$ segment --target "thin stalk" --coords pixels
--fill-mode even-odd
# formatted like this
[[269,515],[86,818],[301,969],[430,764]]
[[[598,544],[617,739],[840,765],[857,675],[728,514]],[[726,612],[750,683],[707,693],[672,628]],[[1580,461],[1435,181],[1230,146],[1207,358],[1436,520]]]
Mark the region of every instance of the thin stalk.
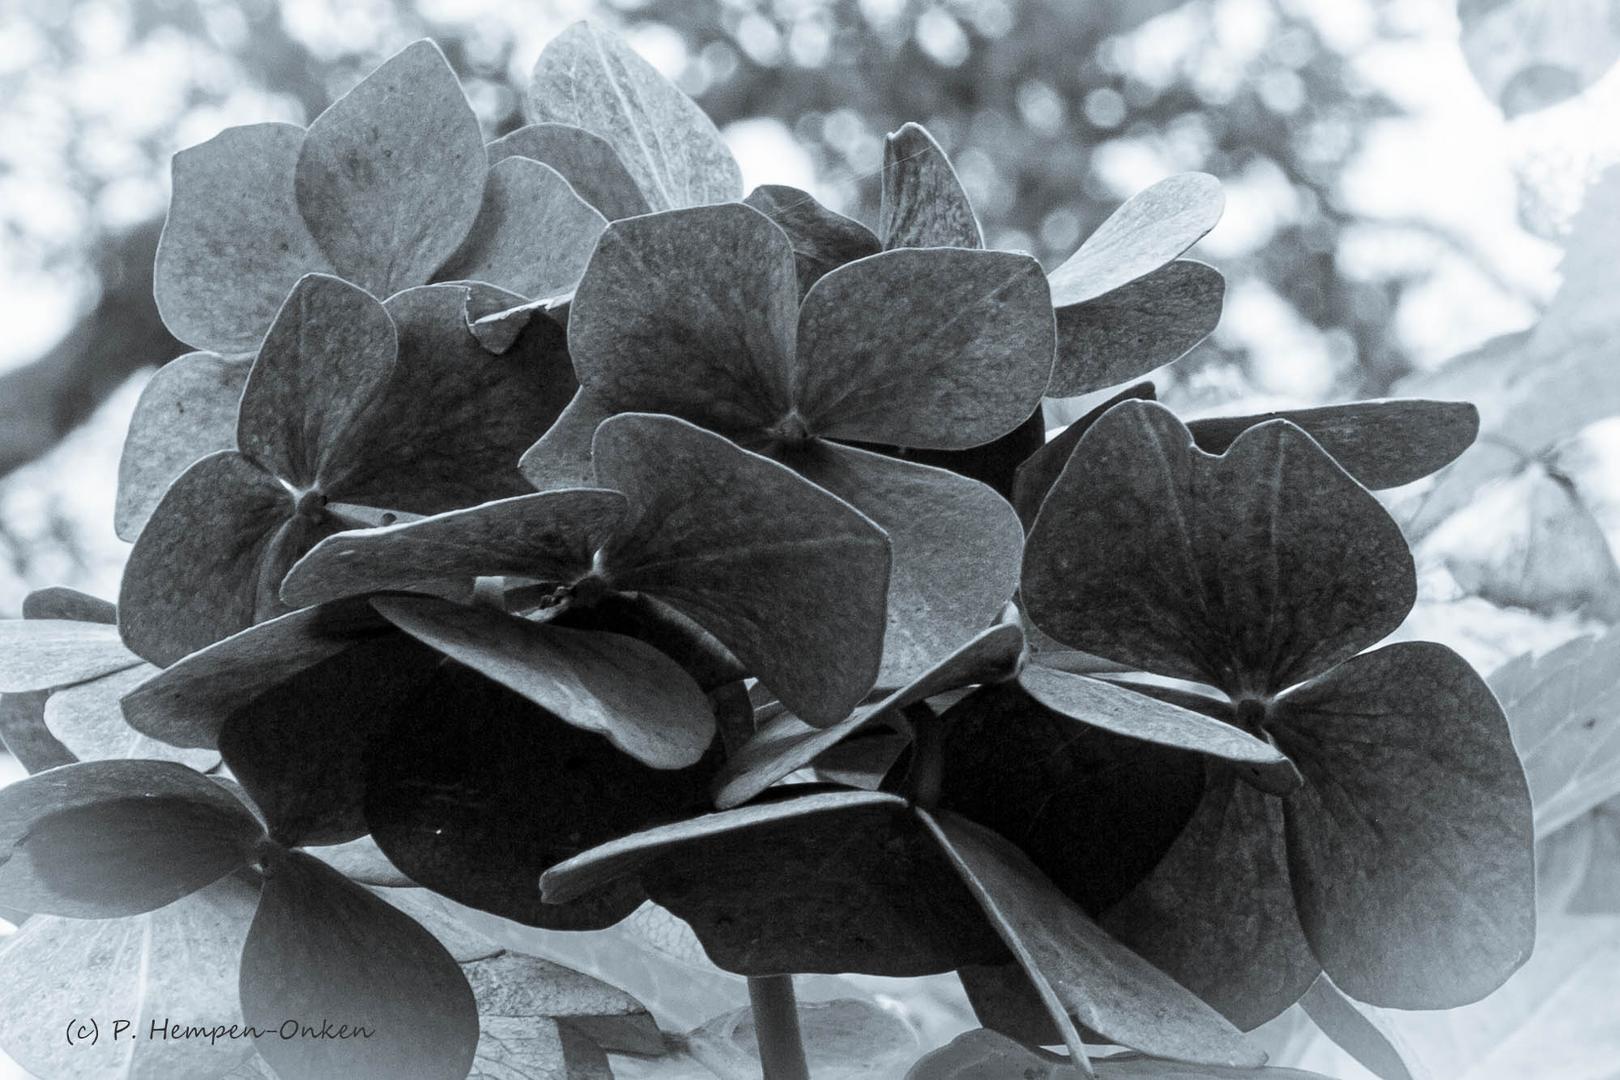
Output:
[[747,981],[762,1066],[762,1080],[810,1080],[801,1034],[792,975],[750,976]]

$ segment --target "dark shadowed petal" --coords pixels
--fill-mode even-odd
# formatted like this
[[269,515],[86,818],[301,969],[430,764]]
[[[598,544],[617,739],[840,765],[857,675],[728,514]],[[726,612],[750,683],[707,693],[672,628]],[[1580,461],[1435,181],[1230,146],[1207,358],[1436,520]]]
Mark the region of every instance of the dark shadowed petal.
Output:
[[1079,418],[1029,456],[1018,466],[1013,485],[1012,502],[1027,530],[1032,526],[1042,504],[1081,439],[1101,416],[1116,405],[1129,400],[1155,400],[1155,388],[1151,382],[1143,382],[1123,390],[1101,403]]
[[940,806],[989,827],[1018,845],[1064,893],[1095,915],[1137,885],[1171,845],[1193,812],[1201,791],[1202,761],[1196,754],[1120,736],[1080,724],[1043,706],[1014,682],[981,688],[943,713],[944,737]]
[[[280,1080],[399,1080],[464,1080],[471,1066],[479,1031],[476,1001],[458,964],[430,933],[403,913],[310,856],[297,852],[279,852],[267,862],[263,892],[242,953],[240,991],[245,1022],[268,1032],[254,1042]],[[309,1037],[300,1030],[307,1024],[319,1032],[324,1021],[368,1030],[367,1037]],[[295,1019],[300,1028],[291,1039],[282,1037],[282,1024]]]
[[766,215],[788,235],[794,250],[801,296],[827,272],[850,261],[877,253],[881,248],[877,237],[862,224],[826,208],[807,192],[787,185],[761,185],[749,194],[745,202]]
[[901,686],[917,677],[992,623],[1015,590],[1024,532],[1009,504],[984,484],[943,470],[818,440],[787,460],[803,475],[862,511],[888,533],[893,552],[882,668],[877,682],[883,687]]
[[612,223],[604,232],[575,295],[569,314],[568,346],[581,384],[600,400],[622,410],[672,413],[727,433],[762,430],[786,416],[798,296],[793,250],[786,234],[761,213],[740,203],[660,213]]
[[0,694],[0,742],[29,773],[75,762],[77,758],[51,733],[44,722],[44,710],[51,691],[32,691],[28,692]]
[[116,623],[116,607],[108,601],[66,586],[49,586],[31,591],[23,600],[22,612],[25,619],[55,619],[112,624]]
[[469,596],[474,578],[484,575],[515,575],[568,584],[590,569],[593,553],[616,531],[625,514],[625,496],[602,488],[579,488],[514,497],[396,525],[338,533],[315,547],[289,573],[282,592],[290,603],[307,604],[373,592],[414,591],[459,598]]
[[1187,250],[1217,224],[1225,203],[1219,180],[1207,174],[1191,172],[1174,175],[1135,195],[1113,213],[1074,253],[1050,275],[1053,303],[1059,308],[1090,301],[1155,271]]
[[952,814],[918,814],[951,861],[1047,1005],[1072,1054],[1084,1054],[1071,1017],[1111,1042],[1180,1060],[1227,1066],[1257,1066],[1267,1057],[1212,1008],[1107,933],[1036,868],[1022,852],[992,832]]
[[479,215],[463,244],[439,272],[439,279],[488,282],[527,297],[550,297],[573,290],[606,222],[602,215],[581,198],[557,170],[524,157],[509,157],[491,166]]
[[1048,386],[1053,361],[1054,323],[1046,282],[1037,262],[1023,254],[954,250],[891,250],[828,272],[810,291],[799,314],[798,355],[793,382],[793,404],[810,433],[842,439],[939,449],[961,449],[986,443],[1014,429],[1029,416]]
[[354,458],[363,418],[374,406],[395,365],[397,346],[395,327],[383,305],[352,284],[327,274],[301,278],[276,316],[253,363],[241,397],[235,441],[243,456],[297,489],[309,489]]
[[1225,286],[1224,276],[1212,267],[1190,259],[1179,259],[1087,302],[1057,308],[1057,357],[1049,393],[1052,397],[1077,395],[1119,384],[1177,360],[1215,329],[1221,318]]
[[884,249],[934,247],[983,248],[983,239],[972,206],[947,156],[927,130],[917,123],[908,123],[885,137],[878,231]]
[[524,452],[519,462],[520,472],[536,489],[543,492],[561,488],[589,487],[595,483],[595,472],[591,457],[591,444],[597,427],[603,420],[619,411],[581,388],[542,437]]
[[1321,672],[1390,633],[1409,612],[1416,593],[1412,558],[1398,526],[1373,496],[1341,469],[1304,431],[1282,420],[1251,428],[1220,458],[1198,451],[1187,428],[1161,405],[1131,401],[1109,410],[1085,435],[1041,508],[1026,548],[1021,589],[1035,624],[1067,645],[1153,672],[1210,683],[1234,696],[1271,694]]
[[422,39],[397,53],[319,116],[310,127],[298,157],[295,180],[298,207],[310,231],[339,274],[380,298],[429,280],[437,268],[458,248],[478,215],[487,166],[480,126],[448,62],[435,43]]
[[705,805],[718,753],[685,770],[652,769],[630,759],[601,736],[565,723],[515,693],[457,664],[446,663],[431,686],[420,692],[377,747],[366,788],[365,813],[375,839],[391,861],[415,881],[461,903],[531,925],[562,929],[596,929],[617,923],[645,898],[631,883],[572,904],[543,904],[538,882],[544,870],[595,845],[645,827],[698,813]]
[[1496,988],[1529,956],[1535,937],[1533,830],[1530,798],[1505,718],[1485,682],[1455,652],[1433,642],[1403,642],[1359,656],[1280,700],[1267,724],[1308,782],[1286,802],[1289,866],[1306,934],[1335,983],[1357,1000],[1398,1008],[1449,1008],[1473,1002]]
[[225,451],[208,456],[190,467],[169,489],[133,549],[125,569],[119,600],[119,627],[126,645],[146,660],[163,666],[284,610],[278,598],[279,583],[292,563],[331,527],[295,514],[294,501],[285,487],[235,451]]
[[180,747],[214,748],[227,717],[279,681],[292,678],[304,670],[368,638],[393,631],[364,601],[307,608],[280,616],[227,637],[172,664],[126,694],[121,703],[126,718],[137,731]]
[[588,857],[577,885],[610,884],[619,873],[636,873],[654,900],[688,922],[715,964],[739,974],[852,971],[905,977],[945,971],[964,963],[993,963],[1006,958],[1005,950],[960,882],[899,797],[864,791],[815,794],[721,812],[631,838],[609,848],[601,866]]
[[1188,426],[1200,448],[1210,453],[1221,453],[1248,428],[1273,419],[1286,419],[1308,432],[1343,468],[1365,486],[1374,489],[1394,487],[1419,479],[1445,467],[1472,444],[1479,430],[1478,409],[1470,403],[1399,399],[1355,402],[1347,404],[1234,417],[1218,417],[1191,421]]
[[576,727],[602,735],[624,752],[652,768],[674,769],[694,765],[702,758],[715,734],[715,718],[704,692],[678,664],[650,645],[624,635],[551,626],[481,607],[467,607],[427,598],[377,598],[372,604],[392,623],[437,651],[486,675]]
[[1250,1030],[1279,1014],[1299,999],[1322,970],[1302,932],[1290,888],[1280,801],[1243,783],[1228,766],[1211,763],[1204,795],[1187,827],[1152,873],[1101,919],[1109,931],[1224,1014],[1241,1029]]
[[227,789],[191,769],[175,763],[138,760],[83,762],[49,770],[0,789],[0,901],[22,911],[79,918],[121,917],[154,910],[206,886],[247,863],[264,828]]
[[483,348],[467,327],[464,316],[468,286],[441,284],[409,289],[390,298],[386,307],[398,330],[398,359],[392,376],[366,415],[364,435],[350,456],[323,482],[335,500],[421,514],[432,514],[532,491],[517,469],[520,456],[553,422],[577,390],[562,328],[548,317],[531,319],[511,348],[496,357]]
[[777,463],[676,418],[625,413],[602,422],[595,437],[594,456],[599,482],[625,493],[631,508],[625,530],[603,554],[609,584],[622,591],[647,591],[674,606],[720,640],[795,713],[811,723],[826,724],[844,718],[874,685],[881,658],[890,559],[888,538],[859,511]]
[[486,149],[492,166],[509,157],[520,156],[546,164],[562,175],[582,198],[610,221],[649,213],[651,208],[611,144],[601,137],[579,127],[558,123],[537,123],[520,128],[490,143]]
[[251,357],[224,357],[214,353],[198,352],[182,356],[161,367],[145,385],[135,407],[119,463],[115,529],[120,538],[133,543],[170,484],[193,462],[215,451],[235,448],[238,406],[251,364]]
[[791,714],[779,715],[762,726],[750,739],[729,756],[720,776],[716,805],[724,809],[751,800],[776,781],[814,762],[817,758],[888,714],[946,691],[981,682],[999,681],[1009,676],[1017,664],[1025,642],[1018,626],[1002,623],[981,633],[910,683],[874,703],[861,706],[844,719],[826,728],[814,728]]
[[704,111],[616,35],[580,21],[547,43],[535,66],[526,99],[529,115],[534,121],[562,123],[582,128],[605,139],[615,150],[654,211],[736,200],[742,195],[741,173],[724,140]]
[[159,312],[172,334],[196,348],[230,353],[253,352],[293,284],[306,273],[330,271],[331,266],[300,217],[294,194],[294,169],[305,134],[302,128],[280,122],[229,127],[208,142],[178,152],[172,162],[173,195],[157,253],[154,291]]

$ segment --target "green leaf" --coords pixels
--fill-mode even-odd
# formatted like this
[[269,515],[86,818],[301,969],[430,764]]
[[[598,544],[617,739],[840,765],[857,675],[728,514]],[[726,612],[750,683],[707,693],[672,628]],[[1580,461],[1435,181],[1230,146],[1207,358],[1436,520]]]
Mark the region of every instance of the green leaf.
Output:
[[1042,997],[1074,1057],[1086,1054],[1070,1016],[1115,1043],[1184,1061],[1218,1065],[1256,1066],[1266,1057],[1210,1007],[1107,934],[1044,876],[1023,854],[996,835],[953,815],[918,813]]
[[422,39],[394,55],[320,115],[309,128],[298,155],[295,177],[296,202],[310,232],[339,274],[379,298],[425,282],[455,252],[478,216],[487,165],[479,124],[443,54],[433,42]]
[[18,620],[0,620],[0,691],[15,693],[49,689],[83,682],[126,669],[140,662],[120,640],[117,628],[104,623],[79,621],[75,619],[34,618]]
[[143,387],[132,417],[119,464],[115,528],[120,539],[134,541],[171,483],[193,462],[216,451],[235,448],[237,409],[251,362],[249,358],[194,351],[163,365]]
[[479,214],[464,242],[439,273],[442,278],[487,282],[527,297],[549,297],[570,292],[578,282],[606,221],[602,215],[580,197],[558,170],[524,157],[508,157],[491,165]]
[[246,459],[295,488],[328,490],[335,472],[353,459],[363,416],[372,407],[391,375],[398,354],[395,327],[385,308],[360,288],[329,275],[308,275],[300,279],[275,318],[251,368],[241,398],[235,442]]
[[811,481],[854,506],[888,534],[892,552],[880,687],[900,686],[916,678],[992,623],[1017,588],[1018,564],[1023,544],[1023,530],[1009,504],[986,485],[944,470],[818,440],[787,457],[787,463]]
[[290,124],[264,123],[228,128],[205,143],[181,151],[173,157],[171,206],[158,246],[154,292],[161,318],[173,334],[195,348],[229,354],[254,351],[293,284],[308,272],[329,272],[333,269],[298,212],[293,178],[305,131]]
[[613,924],[634,909],[645,896],[635,887],[618,888],[585,902],[562,906],[543,904],[537,883],[543,871],[582,850],[656,822],[681,817],[706,804],[716,754],[689,769],[651,769],[623,755],[605,739],[561,721],[524,698],[459,665],[443,665],[430,683],[417,689],[386,735],[373,746],[365,789],[365,815],[374,836],[391,861],[415,881],[461,903],[531,925],[586,930]]
[[1345,470],[1368,488],[1379,489],[1405,485],[1444,468],[1472,445],[1479,428],[1479,411],[1470,403],[1404,399],[1362,401],[1316,408],[1194,420],[1187,425],[1200,449],[1213,454],[1223,453],[1247,429],[1272,420],[1285,419],[1309,433]]
[[881,657],[890,556],[888,539],[863,514],[774,462],[736,447],[725,439],[670,417],[624,414],[605,420],[596,431],[593,457],[600,482],[627,495],[631,515],[625,529],[600,555],[603,575],[617,591],[645,591],[670,604],[715,636],[794,712],[810,723],[829,723],[844,717],[872,689]]
[[[248,1023],[268,1030],[254,1039],[259,1051],[282,1080],[326,1080],[338,1076],[372,1080],[409,1076],[416,1080],[464,1080],[471,1066],[478,1035],[478,1008],[462,971],[443,946],[413,920],[315,859],[298,852],[278,852],[267,867],[261,900],[242,953],[240,989],[243,1015]],[[325,1021],[370,1033],[357,1037],[317,1037]],[[279,1031],[287,1020],[297,1020],[301,1028],[289,1039]],[[317,1036],[306,1035],[302,1026],[314,1027]]]
[[1032,662],[1023,667],[1016,678],[1021,688],[1044,707],[1082,723],[1125,736],[1180,749],[1189,750],[1269,770],[1279,766],[1288,773],[1286,757],[1270,743],[1249,734],[1234,725],[1103,680],[1061,671]]
[[579,127],[556,123],[538,123],[520,128],[489,144],[486,150],[492,166],[509,157],[518,156],[538,161],[553,168],[565,178],[577,194],[609,221],[646,214],[652,209],[611,144],[601,137]]
[[917,123],[908,123],[885,137],[878,233],[885,249],[943,247],[978,249],[984,247],[982,234],[969,199],[945,153],[927,130]]
[[1048,394],[1052,396],[1075,396],[1121,383],[1178,360],[1212,332],[1221,320],[1225,279],[1216,269],[1191,259],[1178,259],[1086,302],[1056,307],[1057,357]]
[[176,748],[146,736],[130,726],[121,712],[120,701],[123,695],[155,674],[157,669],[142,663],[121,671],[54,692],[46,702],[43,714],[44,724],[78,760],[137,759],[174,761],[201,772],[207,772],[219,764],[219,755],[211,750]]
[[729,204],[654,214],[613,223],[605,230],[575,295],[569,315],[569,347],[581,385],[594,397],[620,411],[646,410],[680,415],[726,434],[769,428],[789,412],[798,295],[792,246],[786,234],[761,213],[743,204]]
[[1062,308],[1093,300],[1153,272],[1183,253],[1215,226],[1225,205],[1219,181],[1209,174],[1190,172],[1171,176],[1140,192],[1118,208],[1081,246],[1050,275],[1053,305]]
[[738,808],[647,831],[581,857],[571,869],[546,880],[547,897],[636,874],[652,899],[690,924],[710,958],[723,969],[743,974],[858,971],[876,975],[911,976],[948,971],[964,963],[991,963],[1005,959],[1005,951],[971,899],[900,798],[882,793],[841,791],[784,798],[781,802]]
[[678,664],[651,646],[622,635],[553,627],[483,608],[469,608],[424,598],[379,598],[373,604],[388,621],[439,652],[484,674],[580,729],[601,734],[621,750],[652,768],[677,769],[697,764],[715,735],[715,719],[704,692]]
[[1266,728],[1299,767],[1307,783],[1285,801],[1290,875],[1306,935],[1334,982],[1356,1000],[1398,1008],[1448,1008],[1476,1000],[1498,987],[1531,954],[1535,931],[1533,831],[1529,793],[1500,708],[1483,680],[1455,652],[1431,642],[1402,642],[1358,657],[1280,699]]
[[1462,53],[1481,89],[1509,118],[1548,107],[1578,94],[1603,77],[1620,57],[1620,17],[1612,0],[1567,0],[1557,4],[1538,0],[1458,0]]
[[1110,397],[1074,421],[1030,455],[1017,467],[1011,500],[1027,530],[1032,526],[1043,502],[1065,467],[1079,442],[1103,414],[1124,401],[1135,400],[1156,400],[1154,384],[1143,381]]
[[793,248],[801,297],[823,275],[841,265],[879,252],[882,248],[877,238],[866,226],[825,207],[807,192],[787,185],[760,185],[743,202],[767,216],[788,235]]
[[1380,1080],[1413,1080],[1412,1073],[1388,1034],[1336,988],[1325,973],[1318,977],[1300,1001],[1302,1008],[1319,1028]]
[[[890,1080],[916,1056],[919,1037],[903,1019],[875,1002],[847,999],[799,1004],[799,1023],[807,1065],[816,1080]],[[745,1008],[718,1015],[684,1037],[686,1053],[703,1065],[711,1076],[724,1080],[756,1080],[761,1074],[757,1031],[752,1009]]]
[[[0,975],[7,988],[7,1008],[0,1011],[0,1049],[32,1075],[110,1080],[214,1080],[254,1053],[254,1041],[244,1034],[238,991],[239,961],[258,897],[258,887],[243,875],[231,875],[202,890],[143,915],[114,919],[34,917],[0,947]],[[64,1024],[73,1017],[98,1020],[99,1039],[64,1039]],[[186,1028],[202,1029],[197,1037],[180,1034]]]
[[1212,761],[1206,766],[1209,777],[1191,820],[1149,875],[1101,918],[1103,925],[1114,935],[1221,1012],[1239,1028],[1248,1031],[1282,1013],[1305,993],[1322,970],[1302,932],[1291,889],[1280,802],[1244,783],[1230,767]]
[[263,830],[258,821],[223,787],[193,770],[174,763],[136,760],[87,762],[48,770],[0,789],[0,895],[9,905],[29,912],[79,918],[106,918],[138,914],[159,908],[210,884],[247,863]]
[[1620,635],[1576,638],[1539,658],[1527,653],[1498,669],[1488,680],[1507,716],[1523,764],[1535,810],[1537,835],[1545,838],[1620,792]]
[[514,497],[395,525],[338,533],[315,547],[288,573],[281,594],[288,602],[301,605],[376,592],[395,591],[426,592],[454,599],[470,598],[473,580],[478,576],[506,574],[569,584],[590,570],[593,552],[617,530],[627,510],[624,495],[600,488],[575,488]]
[[701,109],[615,35],[580,21],[547,43],[536,64],[526,98],[532,120],[572,125],[598,135],[613,147],[654,211],[736,200],[742,195],[740,170],[718,131]]
[[126,565],[118,603],[121,635],[129,648],[147,661],[165,666],[256,623],[286,612],[277,595],[281,579],[297,558],[333,526],[294,513],[295,506],[286,487],[236,451],[222,451],[197,461],[171,486],[138,539]]
[[731,809],[648,829],[598,845],[548,869],[539,882],[546,902],[564,903],[599,891],[615,882],[638,875],[661,858],[677,852],[685,846],[733,836],[742,831],[801,821],[816,815],[843,812],[877,806],[894,806],[900,802],[896,796],[879,792],[831,791]]
[[246,629],[189,655],[132,689],[122,700],[125,717],[135,729],[155,739],[180,747],[215,748],[227,718],[275,683],[290,678],[380,632],[388,625],[365,603],[348,602],[306,608]]
[[940,449],[962,449],[989,442],[1022,424],[1039,402],[1051,377],[1055,334],[1047,285],[1035,259],[1014,253],[955,250],[894,250],[862,259],[828,272],[807,294],[798,317],[798,355],[792,382],[792,401],[808,432],[831,438]]
[[1283,420],[1248,429],[1220,458],[1199,452],[1185,426],[1158,404],[1131,401],[1109,410],[1086,434],[1041,508],[1026,548],[1022,584],[1029,615],[1041,629],[1069,646],[1156,673],[1210,683],[1234,696],[1270,694],[1322,672],[1390,633],[1411,609],[1416,589],[1413,562],[1400,529],[1373,496],[1351,478],[1304,432]]
[[[1199,797],[1203,767],[1200,755],[1120,736],[1050,711],[1014,682],[982,688],[943,713],[941,806],[990,828],[1017,844],[1058,887],[1094,915],[1116,901],[1147,874],[1185,826]],[[1116,823],[1106,830],[1095,827],[1100,820]]]
[[993,682],[1007,678],[1017,666],[1024,645],[1022,632],[1016,625],[1002,624],[987,629],[936,663],[911,682],[871,704],[861,706],[844,719],[826,728],[814,728],[791,714],[783,714],[765,724],[751,738],[729,756],[720,774],[715,803],[723,809],[739,805],[754,798],[776,781],[808,765],[855,734],[913,704],[947,691],[980,682]]

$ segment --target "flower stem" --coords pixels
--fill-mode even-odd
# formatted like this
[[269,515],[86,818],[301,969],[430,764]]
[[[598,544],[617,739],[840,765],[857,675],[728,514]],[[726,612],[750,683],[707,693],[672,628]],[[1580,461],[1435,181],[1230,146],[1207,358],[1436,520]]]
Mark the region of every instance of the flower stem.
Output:
[[748,987],[762,1066],[763,1080],[810,1080],[800,1030],[792,975],[749,976]]

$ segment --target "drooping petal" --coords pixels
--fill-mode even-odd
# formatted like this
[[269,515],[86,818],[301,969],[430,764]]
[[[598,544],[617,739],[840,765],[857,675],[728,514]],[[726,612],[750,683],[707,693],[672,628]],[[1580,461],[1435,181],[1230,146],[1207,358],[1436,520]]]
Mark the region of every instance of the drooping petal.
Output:
[[1251,428],[1218,458],[1202,453],[1175,415],[1157,404],[1131,401],[1107,411],[1084,436],[1043,504],[1026,549],[1021,592],[1036,625],[1067,645],[1146,670],[1213,684],[1234,696],[1271,694],[1320,673],[1386,635],[1402,622],[1415,599],[1414,563],[1399,528],[1373,496],[1351,478],[1302,430],[1282,420]]
[[1335,983],[1359,1001],[1398,1008],[1449,1008],[1473,1002],[1496,988],[1528,957],[1535,941],[1533,826],[1529,793],[1505,718],[1485,682],[1454,652],[1433,642],[1402,642],[1357,657],[1281,699],[1266,725],[1306,778],[1306,785],[1285,801],[1290,874],[1306,934]]
[[295,182],[298,207],[309,230],[338,273],[381,300],[402,289],[426,283],[460,245],[478,216],[488,162],[479,125],[448,62],[433,41],[421,40],[398,52],[313,121],[298,154]]
[[181,151],[173,158],[171,206],[158,247],[154,289],[158,310],[172,334],[196,348],[230,354],[254,351],[291,287],[306,273],[329,272],[332,267],[301,218],[294,193],[294,172],[305,131],[291,124],[265,123],[228,128],[209,141]]
[[740,203],[659,213],[612,223],[604,232],[575,295],[569,314],[569,349],[582,386],[595,397],[619,410],[670,413],[725,433],[762,431],[788,413],[798,291],[793,250],[786,234],[761,213]]
[[1045,277],[1033,258],[1013,253],[930,249],[883,252],[830,271],[810,290],[799,313],[797,358],[792,386],[793,404],[810,433],[832,438],[938,449],[962,449],[986,443],[1014,429],[1029,416],[1045,392],[1051,376],[1055,329]]
[[888,538],[862,513],[781,465],[683,421],[665,416],[623,413],[600,424],[593,445],[599,482],[625,493],[631,509],[625,529],[602,554],[609,584],[621,591],[646,591],[674,606],[720,640],[795,713],[811,723],[830,723],[846,716],[875,683],[881,657],[890,558]]
[[741,171],[723,139],[705,112],[616,35],[584,22],[574,24],[547,44],[535,65],[526,101],[531,119],[570,125],[595,133],[613,147],[654,211],[734,201],[742,196]]

